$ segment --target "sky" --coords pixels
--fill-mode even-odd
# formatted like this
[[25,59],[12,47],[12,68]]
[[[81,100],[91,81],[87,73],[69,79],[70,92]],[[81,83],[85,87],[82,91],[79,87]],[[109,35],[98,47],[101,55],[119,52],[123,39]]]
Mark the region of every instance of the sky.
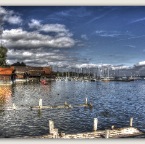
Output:
[[116,66],[120,65],[122,66],[145,65],[145,6],[45,6],[5,6],[0,8],[0,22],[3,28],[2,35],[2,42],[4,46],[8,48],[7,63],[11,64],[17,62],[24,62],[28,65],[38,66],[57,65],[61,67],[66,66],[75,67],[91,65],[92,66],[101,64],[108,64]]

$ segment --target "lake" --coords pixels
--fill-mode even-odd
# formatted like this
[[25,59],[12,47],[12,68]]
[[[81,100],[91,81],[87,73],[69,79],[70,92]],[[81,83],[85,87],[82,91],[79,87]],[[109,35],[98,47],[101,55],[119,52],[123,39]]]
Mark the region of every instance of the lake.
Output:
[[[30,83],[18,84],[6,86],[0,86],[0,137],[3,138],[11,137],[38,136],[48,134],[49,131],[48,122],[51,118],[53,120],[56,128],[58,128],[59,132],[72,133],[89,132],[93,131],[93,119],[98,117],[98,129],[105,129],[109,128],[113,125],[116,127],[122,127],[129,126],[129,121],[130,117],[133,117],[133,126],[138,128],[143,131],[145,131],[145,80],[138,80],[140,81],[124,82],[93,82],[63,81],[52,81],[47,84],[49,85],[42,85],[38,83]],[[85,103],[85,99],[87,97],[89,102],[93,104],[93,109],[81,107],[70,109],[52,109],[32,110],[28,107],[34,106],[38,106],[38,102],[41,97],[43,101],[43,105],[63,105],[66,100],[71,106]],[[7,110],[14,102],[18,109],[19,110]]]

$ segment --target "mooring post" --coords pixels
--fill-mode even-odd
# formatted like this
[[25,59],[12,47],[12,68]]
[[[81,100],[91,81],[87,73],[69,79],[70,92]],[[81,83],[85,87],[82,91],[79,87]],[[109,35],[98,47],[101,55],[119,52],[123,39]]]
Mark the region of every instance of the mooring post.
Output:
[[97,118],[94,118],[94,131],[96,131],[97,130],[98,120]]
[[39,107],[41,110],[42,106],[42,99],[39,99]]
[[16,106],[13,102],[13,110],[17,109],[16,108]]
[[61,137],[65,138],[65,133],[62,133],[61,131],[61,135],[60,133]]
[[105,130],[105,138],[108,139],[109,137],[110,131],[109,130]]
[[130,120],[130,127],[134,126],[133,125],[133,117],[131,117]]
[[85,103],[87,106],[88,102],[87,97],[85,100]]
[[64,105],[68,105],[66,101],[65,101]]
[[54,129],[53,136],[53,138],[58,138],[58,129]]
[[53,134],[54,132],[54,122],[51,120],[49,120],[49,134]]
[[111,127],[112,131],[114,129],[114,125],[112,125]]

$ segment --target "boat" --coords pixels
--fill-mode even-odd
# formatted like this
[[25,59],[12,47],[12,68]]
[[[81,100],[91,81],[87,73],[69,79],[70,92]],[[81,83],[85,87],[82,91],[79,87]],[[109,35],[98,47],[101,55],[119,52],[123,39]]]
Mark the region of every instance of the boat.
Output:
[[43,85],[47,85],[49,83],[45,80],[40,80],[40,83]]

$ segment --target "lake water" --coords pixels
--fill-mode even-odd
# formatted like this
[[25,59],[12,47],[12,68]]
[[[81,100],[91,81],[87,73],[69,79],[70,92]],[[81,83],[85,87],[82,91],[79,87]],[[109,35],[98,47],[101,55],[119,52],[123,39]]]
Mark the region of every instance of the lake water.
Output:
[[[48,126],[48,122],[51,118],[54,121],[55,127],[59,129],[59,132],[72,133],[87,132],[91,132],[93,129],[93,119],[98,117],[98,129],[105,129],[110,128],[113,124],[116,127],[120,127],[129,126],[129,121],[130,117],[133,117],[133,126],[138,128],[143,131],[145,131],[145,81],[141,80],[140,81],[124,82],[85,82],[67,81],[69,82],[61,81],[53,81],[46,85],[42,85],[37,83],[31,84],[19,84],[8,86],[0,86],[0,138],[9,137],[38,136],[48,134],[49,130]],[[28,108],[31,106],[38,106],[39,97],[43,99],[43,105],[63,105],[66,100],[70,105],[84,104],[86,96],[89,102],[93,103],[93,109],[86,108],[60,109],[31,110]],[[13,102],[18,108],[18,110],[7,110],[7,108],[12,106]]]

